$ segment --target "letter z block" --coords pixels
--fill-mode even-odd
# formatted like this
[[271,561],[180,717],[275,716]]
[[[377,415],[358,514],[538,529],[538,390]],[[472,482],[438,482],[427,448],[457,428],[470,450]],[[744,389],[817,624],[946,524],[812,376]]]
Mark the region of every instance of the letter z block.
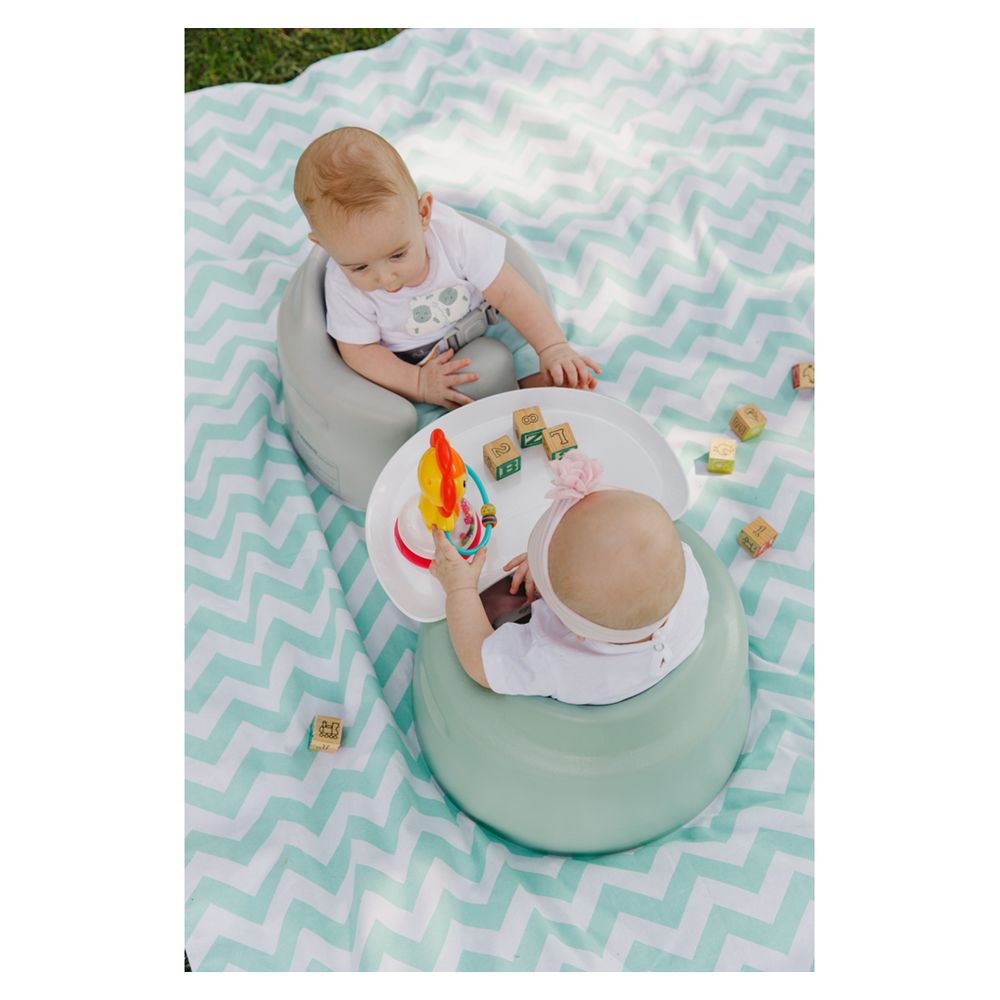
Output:
[[542,431],[545,427],[544,418],[539,407],[533,406],[513,411],[513,433],[521,448],[527,448],[541,443],[542,437]]

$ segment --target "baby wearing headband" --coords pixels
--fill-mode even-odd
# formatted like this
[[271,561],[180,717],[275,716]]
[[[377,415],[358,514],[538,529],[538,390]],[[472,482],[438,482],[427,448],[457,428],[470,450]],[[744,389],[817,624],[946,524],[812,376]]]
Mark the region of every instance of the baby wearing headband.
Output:
[[575,704],[610,704],[638,694],[658,682],[692,653],[703,637],[708,605],[707,587],[702,571],[662,505],[649,496],[603,483],[601,463],[572,450],[553,465],[553,488],[545,495],[553,502],[533,528],[526,552],[509,561],[503,569],[514,570],[511,593],[524,583],[527,596],[534,600],[530,622],[492,627],[478,593],[478,582],[485,559],[484,548],[467,564],[440,532],[435,532],[436,553],[430,569],[446,591],[446,614],[452,643],[463,667],[472,679],[498,693],[548,696]]

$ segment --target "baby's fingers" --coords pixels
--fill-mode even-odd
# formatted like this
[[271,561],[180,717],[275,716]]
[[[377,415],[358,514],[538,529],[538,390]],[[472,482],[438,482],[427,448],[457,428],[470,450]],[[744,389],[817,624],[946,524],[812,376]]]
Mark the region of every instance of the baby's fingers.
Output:
[[575,364],[578,377],[578,384],[580,388],[593,388],[596,382],[587,367],[586,360],[582,358],[578,358]]
[[451,408],[468,404],[473,402],[472,398],[453,389],[449,389],[446,393],[446,406],[450,403],[454,404]]
[[450,545],[444,534],[436,525],[432,527],[432,534],[435,551],[435,558],[445,556]]

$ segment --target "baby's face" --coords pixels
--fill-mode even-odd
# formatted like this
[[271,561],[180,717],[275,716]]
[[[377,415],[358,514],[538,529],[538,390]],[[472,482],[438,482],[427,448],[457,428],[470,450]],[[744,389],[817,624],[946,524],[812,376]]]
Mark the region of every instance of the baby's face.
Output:
[[338,225],[326,225],[321,232],[316,231],[311,235],[331,256],[354,286],[365,292],[380,290],[396,292],[405,286],[417,286],[426,278],[429,267],[424,234],[430,222],[432,201],[431,195],[426,193],[417,200],[399,196],[369,212],[343,221]]

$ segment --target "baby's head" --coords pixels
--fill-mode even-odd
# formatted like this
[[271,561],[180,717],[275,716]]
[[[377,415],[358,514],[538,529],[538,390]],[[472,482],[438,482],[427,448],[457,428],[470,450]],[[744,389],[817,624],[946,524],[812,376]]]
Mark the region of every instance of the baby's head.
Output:
[[310,240],[321,245],[355,286],[365,291],[398,291],[403,285],[417,285],[427,276],[428,262],[423,235],[431,220],[432,196],[428,193],[420,194],[400,154],[378,134],[359,127],[343,127],[318,137],[307,147],[297,163],[294,180],[294,194],[310,226]]
[[648,496],[627,490],[611,489],[589,493],[570,507],[557,525],[548,548],[548,573],[554,595],[575,613],[602,627],[629,631],[660,621],[670,613],[680,596],[685,578],[684,554],[674,522],[660,503]]

